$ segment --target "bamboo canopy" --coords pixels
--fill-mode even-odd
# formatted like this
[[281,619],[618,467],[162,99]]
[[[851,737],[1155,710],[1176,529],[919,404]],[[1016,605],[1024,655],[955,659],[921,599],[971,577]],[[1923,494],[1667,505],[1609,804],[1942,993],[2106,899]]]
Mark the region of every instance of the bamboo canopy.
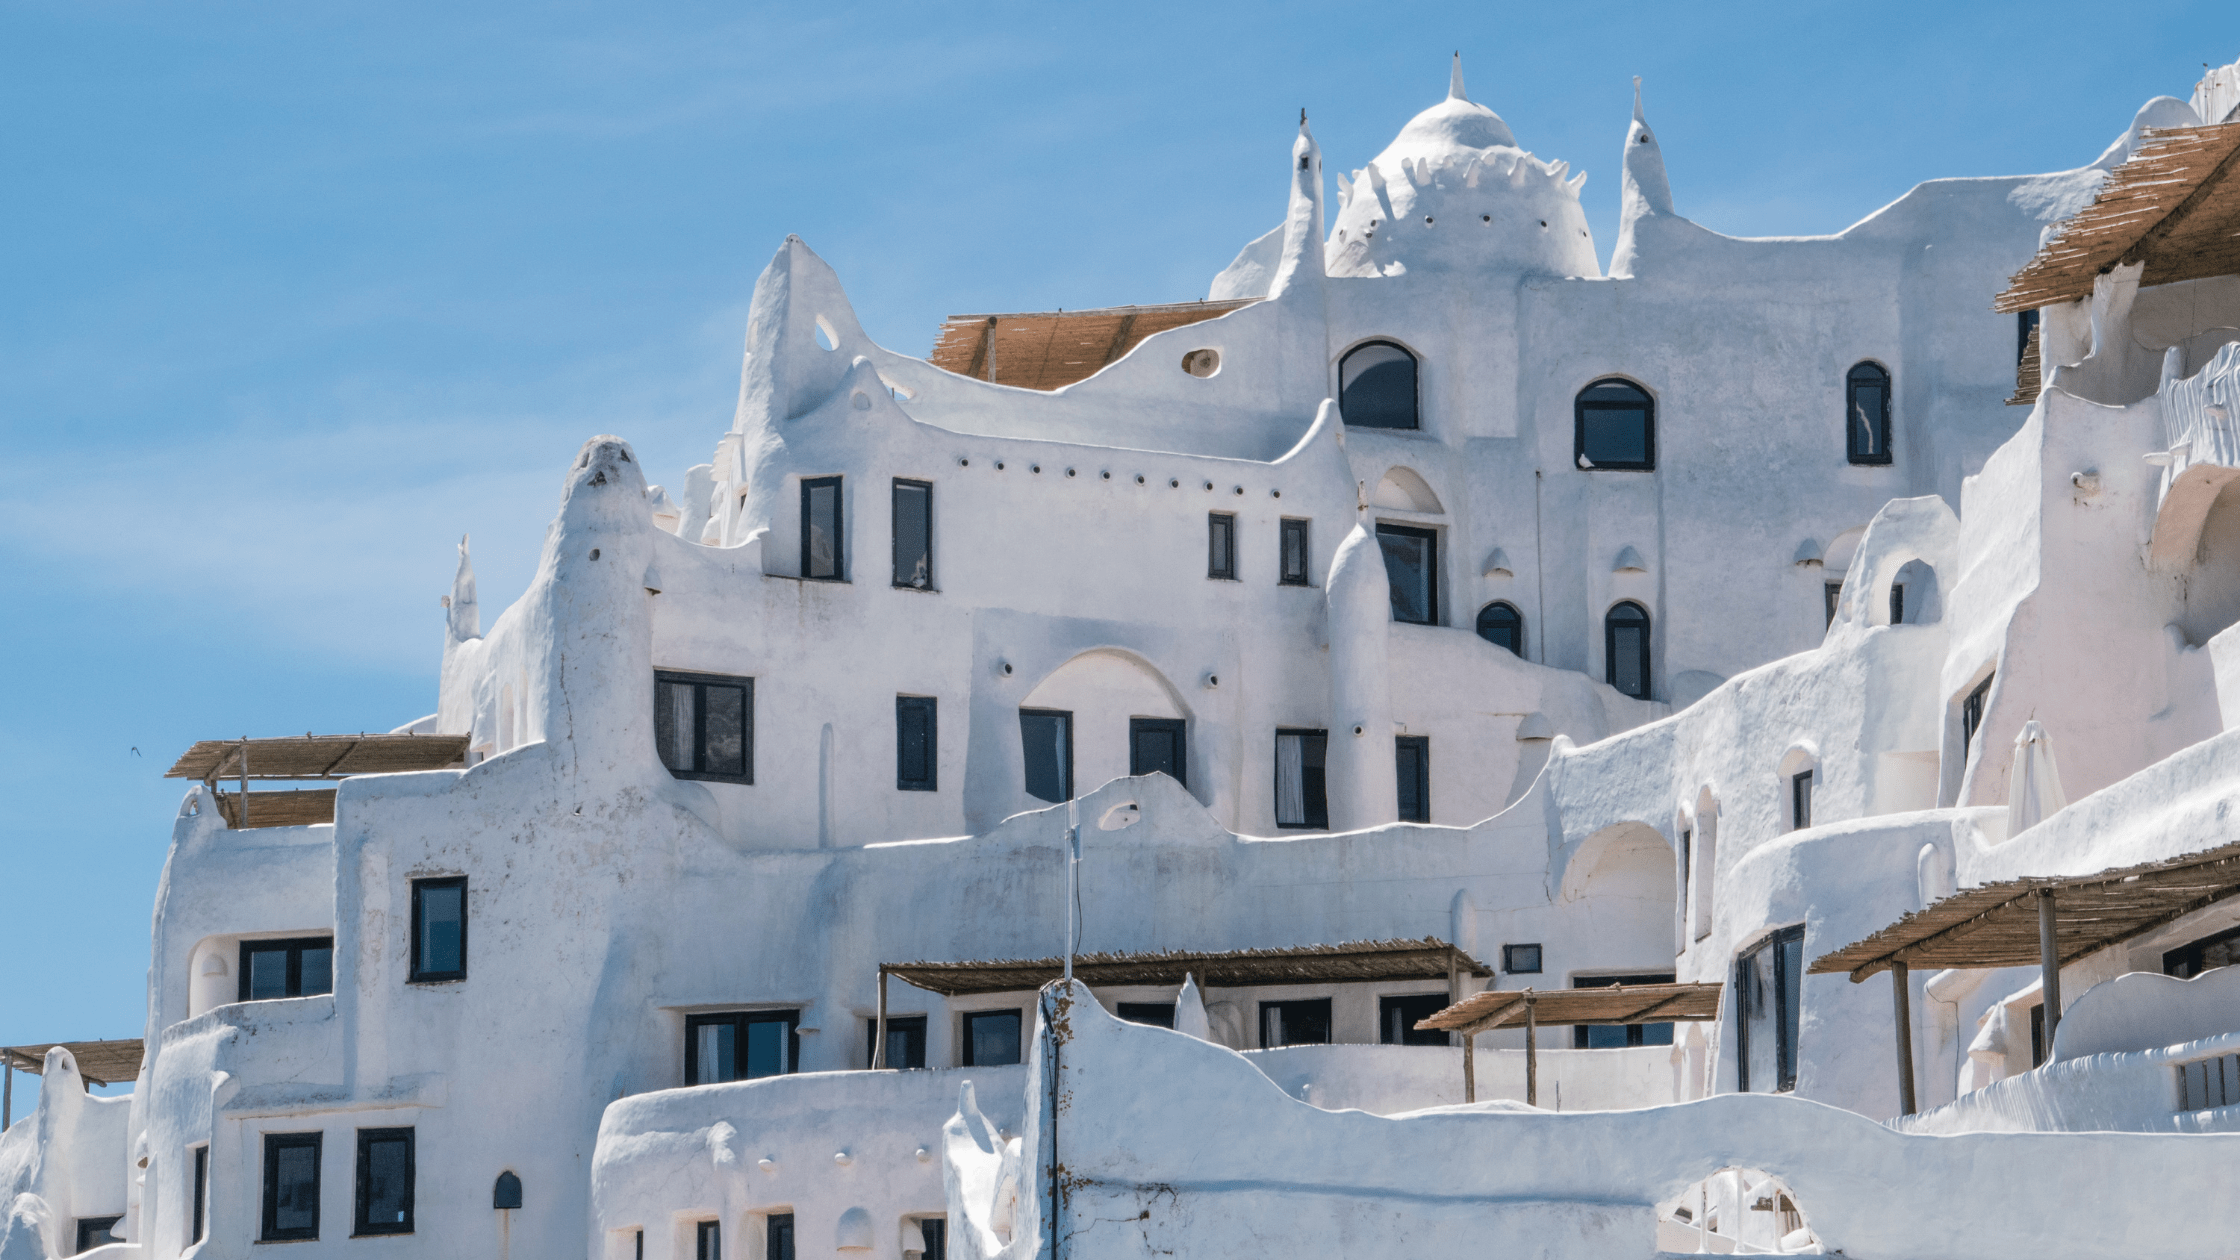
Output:
[[211,782],[245,775],[258,780],[331,780],[357,775],[432,770],[463,765],[469,739],[468,735],[362,734],[198,741],[167,771],[165,777],[190,778]]
[[1024,388],[1049,391],[1083,380],[1126,355],[1150,335],[1210,319],[1251,304],[1257,298],[1034,313],[957,315],[946,318],[929,361],[956,374]]
[[[1390,940],[1214,952],[1092,953],[1074,955],[1074,977],[1092,986],[1180,985],[1187,973],[1207,988],[1325,982],[1365,982],[1399,980],[1447,980],[1457,972],[1483,978],[1493,976],[1492,968],[1442,939],[1427,937],[1417,940]],[[892,963],[881,966],[881,972],[946,997],[1036,989],[1064,975],[1063,958],[1027,960]]]
[[1711,983],[1670,983],[1548,990],[1485,990],[1417,1022],[1417,1030],[1458,1032],[1468,1037],[1497,1028],[1526,1026],[1528,1005],[1536,1023],[1554,1025],[1622,1025],[1717,1019],[1723,985]]
[[[1810,975],[1848,972],[1855,983],[1897,964],[1938,969],[2041,965],[2045,962],[2040,917],[2050,912],[2058,966],[2164,925],[2192,911],[2240,893],[2240,842],[2184,856],[2073,877],[2025,877],[1968,888],[1898,920],[1867,938],[1819,957],[1807,968]],[[2041,893],[2050,894],[2050,906],[2042,905]]]
[[1994,301],[1996,311],[2011,313],[2091,297],[2095,278],[2120,264],[2143,263],[2142,287],[2240,273],[2240,121],[2208,126],[2148,130],[2132,156],[2108,175],[2091,204],[2066,221]]
[[6,1068],[36,1074],[42,1071],[46,1052],[58,1045],[72,1054],[81,1076],[94,1083],[105,1085],[136,1080],[145,1054],[141,1038],[113,1040],[55,1043],[0,1047],[0,1064]]

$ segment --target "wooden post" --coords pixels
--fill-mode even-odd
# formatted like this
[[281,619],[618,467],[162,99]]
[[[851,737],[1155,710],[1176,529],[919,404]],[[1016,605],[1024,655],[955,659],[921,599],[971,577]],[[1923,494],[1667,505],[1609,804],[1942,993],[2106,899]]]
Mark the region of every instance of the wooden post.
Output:
[[1525,992],[1526,1036],[1526,1101],[1528,1105],[1537,1106],[1537,1063],[1535,994],[1528,988]]
[[2060,962],[2054,893],[2049,888],[2038,891],[2039,926],[2041,950],[2042,994],[2044,1005],[2044,1048],[2046,1060],[2051,1061],[2061,1006],[2059,979]]
[[886,1068],[887,1013],[888,1009],[888,970],[882,965],[878,972],[876,1015],[873,1050],[871,1060],[872,1069],[877,1070]]
[[240,798],[237,809],[237,829],[248,829],[249,809],[247,779],[247,760],[248,738],[244,736],[241,742],[239,777]]
[[12,1056],[0,1050],[0,1073],[4,1073],[5,1083],[0,1085],[0,1133],[4,1133],[12,1121],[12,1079],[15,1071]]
[[1912,1115],[1916,1109],[1915,1080],[1910,1013],[1910,984],[1908,964],[1896,961],[1891,968],[1896,1029],[1900,1115]]
[[1475,1103],[1474,1054],[1475,1031],[1465,1030],[1463,1034],[1463,1074],[1466,1103]]

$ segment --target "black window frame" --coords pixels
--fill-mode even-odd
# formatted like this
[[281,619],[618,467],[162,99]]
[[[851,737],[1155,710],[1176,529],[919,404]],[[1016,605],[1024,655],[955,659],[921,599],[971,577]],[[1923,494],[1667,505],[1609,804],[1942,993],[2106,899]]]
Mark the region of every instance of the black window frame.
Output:
[[1389,552],[1385,551],[1382,540],[1387,537],[1422,539],[1427,544],[1425,570],[1427,617],[1421,620],[1400,616],[1398,599],[1393,600],[1393,621],[1405,624],[1440,626],[1442,609],[1440,538],[1438,529],[1378,521],[1375,526],[1380,548],[1380,556],[1388,561],[1388,585],[1397,588],[1397,581],[1389,571]]
[[[1798,1041],[1801,1037],[1804,925],[1798,924],[1768,932],[1736,955],[1733,966],[1734,1009],[1736,1021],[1737,1092],[1752,1092],[1749,1077],[1750,1048],[1749,1025],[1756,1000],[1755,967],[1758,956],[1767,955],[1774,1006],[1772,1024],[1776,1039],[1776,1094],[1795,1090],[1800,1060]],[[1796,970],[1796,997],[1790,998],[1789,971]],[[1795,943],[1795,951],[1785,950],[1782,946]],[[1789,961],[1793,951],[1798,961]]]
[[924,1245],[920,1260],[947,1260],[946,1245],[946,1216],[928,1216],[919,1219],[921,1238]]
[[[958,1065],[965,1067],[1017,1065],[1026,1062],[1026,1039],[1028,1026],[1023,1008],[1003,1007],[964,1011],[960,1014],[961,1045]],[[980,1020],[1007,1016],[1014,1020],[1017,1040],[1015,1056],[1009,1063],[995,1064],[981,1064],[975,1052],[975,1026]]]
[[[1385,338],[1371,338],[1348,348],[1340,357],[1338,363],[1338,398],[1341,422],[1351,428],[1377,429],[1406,432],[1422,430],[1422,358],[1400,342]],[[1404,356],[1410,367],[1410,388],[1409,423],[1393,424],[1374,419],[1349,417],[1346,413],[1346,396],[1348,392],[1347,365],[1356,355],[1374,348],[1390,348]]]
[[742,691],[741,750],[742,772],[732,773],[667,766],[673,778],[686,780],[754,785],[755,779],[756,678],[749,676],[737,676],[656,668],[654,672],[655,686],[655,724],[660,725],[660,688],[665,685],[694,686],[694,727],[692,755],[694,767],[703,766],[707,761],[707,692],[709,687],[724,687]]
[[[1505,647],[1521,659],[1525,657],[1525,621],[1521,611],[1511,602],[1499,599],[1487,602],[1478,612],[1475,619],[1475,631],[1479,637],[1498,647]],[[1495,627],[1489,625],[1489,616],[1499,617],[1497,610],[1505,611],[1514,635],[1514,642],[1505,644],[1487,632]]]
[[[897,1070],[920,1070],[927,1067],[928,1031],[928,1016],[920,1015],[887,1016],[886,1029],[890,1044],[883,1068]],[[866,1071],[870,1068],[879,1048],[877,1043],[879,1020],[875,1017],[868,1017],[864,1020],[866,1028]],[[905,1050],[899,1058],[893,1051],[892,1040],[898,1036],[903,1037]]]
[[[847,551],[845,544],[845,524],[846,510],[843,477],[836,475],[800,479],[800,578],[805,581],[826,581],[844,583],[848,581]],[[833,547],[833,572],[829,574],[812,574],[812,491],[829,487],[834,492],[831,528]]]
[[[122,1241],[115,1238],[112,1231],[124,1219],[122,1214],[81,1218],[75,1218],[75,1231],[76,1253],[111,1242]],[[99,1239],[92,1237],[95,1233],[107,1236]]]
[[1904,599],[1905,585],[1901,582],[1894,580],[1889,589],[1889,601],[1890,625],[1901,625],[1905,622]]
[[1839,608],[1843,582],[1839,577],[1838,581],[1823,581],[1825,609],[1825,627],[1832,627],[1832,622]]
[[1790,775],[1791,801],[1791,830],[1809,829],[1812,825],[1813,792],[1816,785],[1816,769],[1810,767]]
[[[791,1212],[767,1214],[765,1226],[765,1260],[797,1260],[798,1245],[795,1214]],[[718,1260],[715,1256],[708,1260]]]
[[[1395,740],[1395,759],[1397,793],[1396,808],[1398,821],[1428,824],[1432,818],[1429,776],[1429,737],[1425,735],[1396,735]],[[1411,791],[1418,808],[1412,813],[1408,807]],[[1412,774],[1408,763],[1410,751],[1415,755]]]
[[[1623,694],[1642,700],[1652,700],[1654,695],[1653,652],[1653,618],[1647,608],[1637,601],[1629,599],[1618,601],[1610,606],[1604,616],[1606,683]],[[1637,695],[1619,686],[1618,659],[1618,634],[1621,624],[1618,619],[1620,611],[1630,609],[1640,617],[1637,623],[1629,621],[1626,625],[1639,624],[1641,631],[1638,658],[1641,692]]]
[[[462,981],[467,978],[469,962],[470,911],[467,876],[460,875],[414,879],[410,881],[410,966],[407,983],[430,984]],[[455,888],[460,892],[459,940],[459,965],[457,970],[438,972],[423,968],[424,896],[427,891]]]
[[2040,326],[2040,310],[2033,308],[2017,312],[2015,363],[2019,367],[2028,356],[2032,335],[2037,332]]
[[[691,1087],[706,1084],[721,1084],[795,1074],[800,1072],[799,1026],[801,1013],[800,1008],[759,1008],[687,1013],[685,1019],[684,1050],[684,1086]],[[698,1069],[699,1040],[697,1033],[701,1027],[726,1025],[734,1027],[734,1067],[740,1074],[714,1081],[700,1081]],[[757,1076],[746,1074],[749,1025],[779,1022],[786,1027],[784,1067],[778,1072]]]
[[[1286,518],[1279,519],[1279,586],[1312,587],[1311,519],[1306,518]],[[1295,551],[1298,565],[1291,564]]]
[[[1276,732],[1276,755],[1273,761],[1274,812],[1277,828],[1287,830],[1329,830],[1329,818],[1327,782],[1328,730],[1322,729],[1277,727]],[[1281,743],[1286,738],[1323,740],[1324,765],[1317,767],[1306,765],[1307,746],[1302,744],[1301,788],[1303,821],[1287,823],[1282,820]]]
[[190,1215],[190,1245],[201,1241],[205,1232],[207,1217],[209,1157],[209,1145],[205,1143],[191,1148],[192,1160],[192,1171]]
[[721,1223],[719,1219],[704,1219],[695,1222],[695,1260],[721,1260]]
[[1379,1043],[1391,1045],[1430,1046],[1447,1047],[1453,1044],[1452,1036],[1445,1030],[1417,1030],[1415,1024],[1449,1005],[1451,996],[1443,991],[1435,993],[1380,995],[1378,1013]]
[[1177,718],[1157,718],[1131,717],[1129,724],[1130,776],[1137,776],[1164,769],[1159,767],[1145,769],[1145,759],[1139,757],[1139,738],[1145,735],[1162,735],[1173,739],[1174,767],[1170,776],[1184,787],[1188,788],[1188,732],[1186,720]]
[[[1609,975],[1576,976],[1572,980],[1573,990],[1638,984],[1668,984],[1676,981],[1676,971]],[[1654,1024],[1630,1024],[1614,1026],[1623,1029],[1624,1048],[1671,1044],[1675,1029],[1671,1021]],[[1616,1046],[1596,1047],[1591,1044],[1596,1035],[1595,1028],[1613,1028],[1613,1025],[1573,1025],[1573,1049],[1616,1049]],[[1662,1040],[1650,1040],[1650,1029],[1662,1029]]]
[[[1544,944],[1537,942],[1506,944],[1502,945],[1502,971],[1506,974],[1544,974]],[[1526,961],[1523,953],[1530,950],[1530,966],[1520,965]]]
[[1988,693],[1996,676],[1995,671],[1982,679],[1963,699],[1961,704],[1962,750],[1962,764],[1965,765],[1972,749],[1973,739],[1980,729],[1988,698]]
[[[1607,376],[1591,381],[1580,389],[1574,397],[1574,467],[1582,471],[1655,471],[1657,464],[1657,411],[1655,395],[1639,382],[1620,376]],[[1603,411],[1636,411],[1642,412],[1644,429],[1643,442],[1645,458],[1639,461],[1590,462],[1586,442],[1588,413]],[[1640,395],[1640,402],[1587,398],[1591,392],[1606,386],[1622,386]]]
[[[357,1130],[353,1237],[404,1235],[414,1233],[416,1185],[416,1147],[415,1128],[408,1127],[362,1128]],[[370,1162],[373,1146],[379,1143],[393,1143],[401,1140],[405,1150],[406,1183],[403,1196],[403,1221],[377,1222],[370,1220],[372,1191]]]
[[[896,700],[897,772],[896,787],[900,791],[938,792],[938,704],[936,696],[897,695]],[[923,715],[923,777],[914,778],[910,775],[910,744],[912,715]]]
[[1237,532],[1237,514],[1230,512],[1208,512],[1208,580],[1238,581]]
[[2190,979],[2216,968],[2204,967],[2207,952],[2213,947],[2240,940],[2240,927],[2233,927],[2189,942],[2163,952],[2161,962],[2163,974],[2181,979]]
[[[898,589],[934,591],[934,548],[932,534],[934,484],[929,481],[897,477],[892,480],[890,492],[890,514],[892,585]],[[905,579],[905,560],[902,524],[905,516],[905,495],[923,495],[919,505],[908,510],[923,514],[924,551],[922,557],[909,557],[912,572],[910,581]],[[916,567],[922,558],[924,569],[922,580],[917,580]]]
[[[1281,1046],[1335,1044],[1331,997],[1316,998],[1291,998],[1260,1001],[1256,1034],[1265,1049],[1281,1048]],[[1324,1037],[1319,1041],[1286,1040],[1275,1046],[1267,1044],[1268,1017],[1271,1012],[1289,1008],[1298,1008],[1309,1011],[1319,1008]]]
[[[333,992],[333,939],[331,935],[288,938],[251,939],[240,942],[236,1001],[243,1002],[323,995]],[[252,953],[285,951],[287,956],[284,986],[287,991],[278,998],[253,998],[252,993]],[[303,990],[302,972],[303,952],[309,949],[324,949],[329,953],[328,987],[308,993]]]
[[[1844,419],[1847,459],[1850,464],[1861,466],[1887,466],[1894,461],[1891,447],[1892,375],[1886,367],[1872,360],[1862,360],[1848,369],[1845,378],[1845,404]],[[1872,426],[1874,443],[1879,445],[1879,452],[1863,447],[1861,439],[1868,436],[1857,416],[1859,409],[1858,395],[1863,387],[1880,389],[1879,416],[1866,417],[1865,424]]]
[[[1032,798],[1053,803],[1061,803],[1072,798],[1074,789],[1074,756],[1073,721],[1074,715],[1072,711],[1023,707],[1018,710],[1021,722],[1023,792]],[[1033,790],[1031,778],[1027,774],[1025,751],[1027,743],[1026,729],[1028,718],[1042,719],[1053,718],[1062,722],[1064,734],[1064,753],[1063,766],[1059,767],[1063,780],[1059,787],[1061,794],[1054,798],[1040,795]]]
[[[260,1242],[315,1240],[319,1237],[321,1200],[323,1196],[323,1132],[264,1133]],[[309,1225],[283,1229],[277,1225],[279,1205],[279,1163],[276,1157],[281,1150],[307,1148],[312,1152],[311,1201],[311,1221]]]
[[1122,1001],[1115,1004],[1114,1015],[1122,1021],[1153,1027],[1173,1029],[1177,1006],[1176,1002],[1132,1002]]

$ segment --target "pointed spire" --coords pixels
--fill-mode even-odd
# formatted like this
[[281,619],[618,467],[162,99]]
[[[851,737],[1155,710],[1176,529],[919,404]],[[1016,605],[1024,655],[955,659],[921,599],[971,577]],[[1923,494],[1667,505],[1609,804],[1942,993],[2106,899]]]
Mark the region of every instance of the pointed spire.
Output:
[[1633,108],[1633,120],[1638,123],[1645,123],[1641,94],[1642,77],[1636,74],[1632,79],[1634,91]]
[[1453,56],[1450,82],[1449,99],[1467,100],[1459,51],[1458,49]]
[[447,631],[452,641],[461,643],[480,637],[480,629],[475,577],[470,558],[468,536],[464,534],[458,546],[458,562],[450,594],[442,601],[446,609]]

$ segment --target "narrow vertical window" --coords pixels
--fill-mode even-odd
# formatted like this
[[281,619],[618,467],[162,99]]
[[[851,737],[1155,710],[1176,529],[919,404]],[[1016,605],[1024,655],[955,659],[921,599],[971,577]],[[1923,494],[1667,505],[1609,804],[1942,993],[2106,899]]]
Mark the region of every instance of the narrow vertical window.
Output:
[[655,679],[655,738],[659,757],[676,778],[753,784],[754,684],[753,678],[656,670]]
[[208,1191],[209,1146],[203,1145],[193,1148],[192,1197],[190,1208],[190,1244],[201,1241],[205,1233]]
[[1582,470],[1654,470],[1656,453],[1654,401],[1648,393],[1632,382],[1614,377],[1593,382],[1575,397],[1575,465]]
[[1418,360],[1403,347],[1388,341],[1372,341],[1354,348],[1341,359],[1339,401],[1342,422],[1351,427],[1413,430],[1419,428]]
[[931,502],[933,487],[931,483],[897,478],[892,486],[893,556],[893,585],[920,590],[931,589]]
[[964,1017],[963,1040],[963,1067],[1016,1065],[1023,1061],[1021,1041],[1022,1020],[1020,1011],[1010,1010],[969,1012]]
[[1438,624],[1438,537],[1436,531],[1397,525],[1379,524],[1375,530],[1386,563],[1394,621],[1418,624]]
[[920,1220],[920,1230],[923,1243],[922,1260],[946,1260],[946,1219],[941,1217],[929,1217]]
[[1849,463],[1860,465],[1886,465],[1892,462],[1890,443],[1890,375],[1880,366],[1871,362],[1861,362],[1850,369],[1846,379],[1846,421]]
[[1838,580],[1824,582],[1825,626],[1831,626],[1839,607],[1843,583],[1839,578]]
[[1067,800],[1072,796],[1073,766],[1071,731],[1073,714],[1068,711],[1021,709],[1020,715],[1025,791],[1034,798],[1055,803]]
[[1279,585],[1310,586],[1310,533],[1308,520],[1287,518],[1281,521],[1279,527],[1280,568]]
[[1812,826],[1812,809],[1815,772],[1808,769],[1792,776],[1791,781],[1793,831],[1807,829]]
[[1130,775],[1141,775],[1162,772],[1184,785],[1188,785],[1186,724],[1178,719],[1133,718],[1130,722]]
[[787,1074],[798,1071],[798,1010],[786,1009],[693,1014],[686,1017],[685,1080],[688,1085],[712,1084]]
[[1279,729],[1276,734],[1275,763],[1275,800],[1276,820],[1278,828],[1328,829],[1329,825],[1326,783],[1327,732],[1323,730],[1293,730]]
[[1398,816],[1400,821],[1426,823],[1431,820],[1429,792],[1428,736],[1397,736],[1396,741],[1396,764],[1398,783]]
[[804,579],[845,581],[842,524],[842,479],[838,477],[803,479],[801,483],[801,575]]
[[408,1234],[414,1232],[414,1128],[363,1129],[358,1131],[354,1235]]
[[696,1223],[695,1238],[695,1260],[722,1260],[720,1220],[704,1220]]
[[467,880],[463,877],[412,880],[411,930],[412,938],[410,982],[442,982],[466,978],[467,921],[466,916]]
[[1771,1084],[1775,1093],[1794,1090],[1798,1075],[1804,928],[1800,925],[1776,931],[1737,959],[1734,978],[1737,1043],[1737,1089],[1744,1093]]
[[1235,580],[1237,576],[1235,540],[1237,518],[1232,514],[1215,512],[1208,515],[1209,534],[1208,579]]
[[1963,701],[1961,708],[1963,743],[1962,762],[1964,766],[1971,748],[1973,738],[1981,726],[1988,695],[1995,675],[1986,677]]
[[1447,994],[1404,995],[1380,997],[1379,1024],[1381,1045],[1449,1046],[1451,1036],[1445,1031],[1418,1030],[1415,1026],[1419,1021],[1437,1013],[1448,1005]]
[[264,1144],[264,1174],[261,1241],[318,1239],[322,1134],[312,1133],[265,1134]]
[[1606,642],[1606,682],[1621,693],[1639,699],[1651,699],[1651,618],[1642,606],[1632,601],[1622,601],[1610,609],[1605,618]]
[[1905,587],[1903,583],[1893,582],[1889,592],[1890,625],[1900,625],[1905,623]]
[[[765,1260],[796,1260],[795,1217],[793,1213],[773,1213],[767,1218]],[[708,1260],[719,1260],[715,1256]]]
[[897,786],[899,791],[937,791],[937,701],[934,697],[897,696],[896,703],[897,751],[898,757]]
[[1521,657],[1524,653],[1524,627],[1522,615],[1514,606],[1504,601],[1494,601],[1480,610],[1476,620],[1476,631],[1480,637]]

